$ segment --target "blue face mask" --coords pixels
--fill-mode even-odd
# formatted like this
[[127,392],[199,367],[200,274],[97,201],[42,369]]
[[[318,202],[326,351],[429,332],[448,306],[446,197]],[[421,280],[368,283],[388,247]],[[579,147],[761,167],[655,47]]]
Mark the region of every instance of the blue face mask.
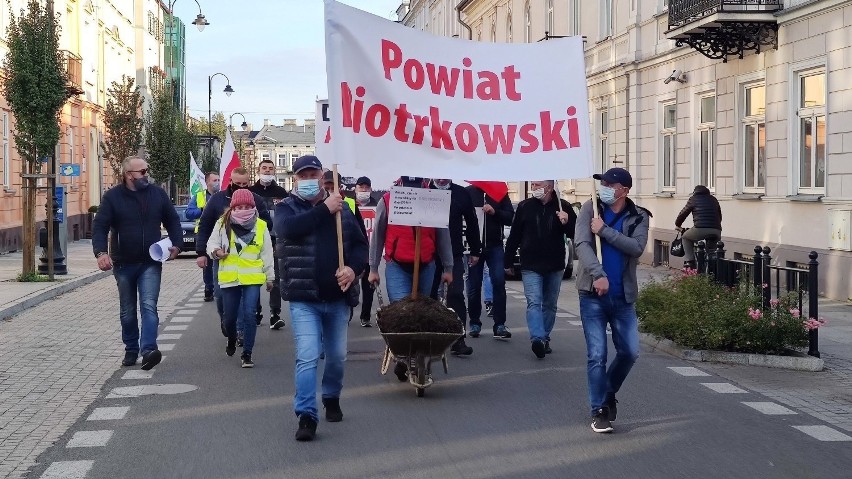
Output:
[[319,179],[299,179],[296,186],[296,191],[297,195],[304,199],[309,200],[313,199],[319,194],[320,190]]
[[611,205],[616,202],[616,196],[615,189],[607,186],[599,186],[598,191],[599,196],[602,202],[607,205]]

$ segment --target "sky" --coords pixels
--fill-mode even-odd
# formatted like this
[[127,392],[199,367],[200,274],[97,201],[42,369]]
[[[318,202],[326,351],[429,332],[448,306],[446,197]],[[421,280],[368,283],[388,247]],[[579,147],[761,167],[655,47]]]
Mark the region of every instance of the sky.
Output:
[[[212,79],[212,110],[224,112],[226,119],[233,114],[232,122],[236,130],[242,122],[241,112],[255,130],[261,129],[265,118],[272,124],[281,125],[284,118],[315,118],[315,100],[327,96],[325,66],[322,0],[198,0],[209,25],[201,32],[191,23],[198,13],[198,5],[192,0],[179,0],[174,5],[175,14],[186,24],[186,45],[187,104],[190,116],[206,118],[208,113],[208,76],[221,73],[227,76],[234,91],[229,98],[223,91],[228,81],[220,74]],[[391,20],[396,20],[395,12],[401,0],[342,0],[346,4]]]

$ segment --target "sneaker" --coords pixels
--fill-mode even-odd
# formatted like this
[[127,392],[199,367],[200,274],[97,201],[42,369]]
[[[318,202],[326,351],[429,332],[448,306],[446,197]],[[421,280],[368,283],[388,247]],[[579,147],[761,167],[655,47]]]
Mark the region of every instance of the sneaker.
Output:
[[493,317],[493,304],[490,300],[485,302],[485,307],[486,315],[489,317]]
[[591,423],[591,427],[594,432],[601,433],[609,433],[613,431],[613,428],[608,416],[609,416],[609,412],[607,407],[602,407],[596,411],[593,417],[593,422]]
[[138,356],[138,352],[126,352],[124,358],[121,363],[121,367],[127,367],[134,366],[137,362]]
[[299,426],[295,434],[295,439],[298,441],[311,441],[315,438],[317,425],[317,421],[307,414],[302,414],[299,418]]
[[242,348],[243,346],[244,341],[243,338],[243,333],[239,331],[236,342],[236,346],[237,346]]
[[221,331],[224,337],[228,338],[228,334],[226,328],[224,324],[224,321],[220,319],[220,325]]
[[363,327],[367,328],[372,327],[369,316],[368,318],[361,318],[360,321],[360,325]]
[[259,326],[261,325],[263,317],[262,313],[258,312],[257,314],[256,312],[256,325]]
[[618,401],[615,399],[614,395],[609,395],[609,399],[604,403],[605,408],[608,409],[608,418],[610,422],[615,422],[617,417],[617,405]]
[[466,345],[464,338],[460,338],[451,346],[451,353],[455,355],[471,355],[473,351],[472,347]]
[[237,340],[235,339],[228,339],[228,340],[225,351],[227,356],[229,356],[229,357],[234,355],[236,350],[236,344]]
[[274,330],[278,330],[285,326],[285,321],[277,314],[273,314],[273,315],[270,319],[270,329]]
[[477,324],[472,324],[468,333],[469,336],[473,338],[477,338],[480,336],[481,330],[481,325]]
[[512,336],[511,332],[507,329],[505,325],[499,325],[494,328],[493,338],[498,339],[510,339]]
[[212,302],[214,299],[214,294],[213,290],[205,290],[204,293],[204,302]]
[[241,357],[241,367],[244,368],[253,368],[254,366],[251,355],[249,354],[243,354]]
[[544,350],[545,354],[551,354],[552,352],[552,350],[550,346],[550,341],[548,340],[546,340],[544,344],[545,346]]
[[149,370],[159,364],[162,358],[162,353],[158,350],[152,350],[147,353],[143,354],[143,358],[141,368],[143,370]]
[[408,380],[407,370],[408,370],[407,366],[404,362],[398,361],[394,368],[394,373],[400,382],[404,382]]
[[343,418],[343,414],[339,404],[339,398],[322,398],[322,402],[325,408],[326,412],[326,420],[329,422],[340,422]]
[[544,358],[546,354],[545,349],[545,345],[543,341],[539,339],[532,340],[531,348],[536,357],[540,359]]

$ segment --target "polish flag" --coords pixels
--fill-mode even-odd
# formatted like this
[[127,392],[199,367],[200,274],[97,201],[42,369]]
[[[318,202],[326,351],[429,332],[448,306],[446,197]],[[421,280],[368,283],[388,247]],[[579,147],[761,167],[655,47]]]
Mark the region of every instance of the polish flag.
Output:
[[225,143],[222,156],[220,162],[219,171],[221,190],[227,188],[230,182],[232,171],[241,166],[239,155],[235,148],[235,146],[230,131],[226,129]]
[[483,190],[486,194],[497,202],[501,201],[503,197],[507,195],[508,191],[508,186],[505,182],[493,181],[477,181],[465,180],[469,183]]

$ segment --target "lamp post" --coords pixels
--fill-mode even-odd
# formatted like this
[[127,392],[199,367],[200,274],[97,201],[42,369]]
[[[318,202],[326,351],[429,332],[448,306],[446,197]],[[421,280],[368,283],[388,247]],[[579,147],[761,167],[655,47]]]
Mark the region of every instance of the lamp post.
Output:
[[216,73],[208,77],[208,153],[208,158],[212,159],[212,78],[220,75],[226,78],[227,83],[225,89],[223,90],[229,97],[234,91],[230,84],[229,78],[224,73]]
[[[242,113],[236,112],[229,115],[229,127],[233,136],[233,125],[232,120],[234,115],[239,115],[242,117],[243,121],[240,126],[244,132],[247,131],[248,127],[245,116]],[[239,139],[239,144],[237,150],[242,158],[243,153],[242,148],[242,135]],[[253,172],[252,174],[252,180],[253,178]]]
[[[177,0],[169,0],[169,16],[170,36],[169,47],[171,51],[169,55],[169,75],[171,75],[172,98],[174,101],[175,87],[174,57],[175,55],[175,38],[176,34],[174,26],[174,15],[173,8]],[[196,19],[191,23],[198,27],[199,32],[203,31],[205,26],[209,25],[209,24],[202,13],[200,3],[196,0],[194,2],[198,5],[199,13]]]

